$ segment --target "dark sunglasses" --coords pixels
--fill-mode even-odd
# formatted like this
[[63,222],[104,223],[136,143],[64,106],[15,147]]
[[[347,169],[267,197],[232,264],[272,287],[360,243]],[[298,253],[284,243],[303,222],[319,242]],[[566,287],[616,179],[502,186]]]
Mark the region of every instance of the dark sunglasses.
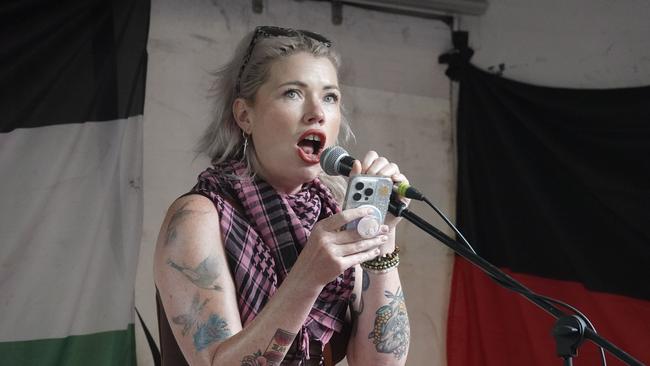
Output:
[[273,26],[258,26],[255,30],[254,34],[247,49],[243,62],[239,70],[236,82],[235,91],[236,96],[238,96],[241,88],[240,84],[242,75],[245,68],[250,60],[254,48],[258,40],[263,38],[280,37],[308,37],[321,43],[330,48],[332,44],[330,40],[319,34],[314,32],[303,30],[298,30],[289,28],[285,28]]

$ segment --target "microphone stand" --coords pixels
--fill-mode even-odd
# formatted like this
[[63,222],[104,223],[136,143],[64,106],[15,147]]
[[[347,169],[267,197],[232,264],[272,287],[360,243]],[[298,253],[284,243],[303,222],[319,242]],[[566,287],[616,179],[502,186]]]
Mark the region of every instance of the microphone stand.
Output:
[[438,240],[486,273],[502,286],[518,293],[554,317],[556,321],[552,333],[556,341],[556,351],[558,356],[564,359],[564,366],[571,366],[573,357],[577,356],[577,348],[587,339],[607,350],[617,358],[628,365],[635,366],[646,366],[615,345],[599,335],[589,328],[581,318],[575,315],[570,315],[564,312],[547,300],[534,295],[531,291],[522,284],[476,254],[464,245],[453,239],[407,209],[405,205],[397,200],[391,199],[388,211],[397,217],[404,218]]

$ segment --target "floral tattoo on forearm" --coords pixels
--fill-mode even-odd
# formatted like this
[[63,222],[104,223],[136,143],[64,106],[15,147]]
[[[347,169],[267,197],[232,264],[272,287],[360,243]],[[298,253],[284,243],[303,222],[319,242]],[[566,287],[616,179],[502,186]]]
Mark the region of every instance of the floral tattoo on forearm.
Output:
[[381,306],[376,312],[376,316],[373,329],[369,334],[369,339],[371,339],[377,351],[381,353],[391,353],[398,359],[404,357],[408,349],[410,334],[409,322],[403,294],[399,286],[395,294],[385,290],[385,296],[391,300],[389,304]]
[[296,334],[278,328],[276,332],[264,353],[259,350],[251,355],[245,356],[242,360],[240,366],[275,366],[280,365],[296,335]]

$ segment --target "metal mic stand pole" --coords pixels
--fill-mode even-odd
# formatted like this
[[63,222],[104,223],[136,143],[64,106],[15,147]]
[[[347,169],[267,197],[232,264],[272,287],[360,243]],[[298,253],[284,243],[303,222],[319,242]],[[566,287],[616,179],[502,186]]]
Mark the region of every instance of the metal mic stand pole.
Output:
[[564,366],[572,366],[572,357],[576,357],[578,347],[587,339],[607,350],[616,357],[627,364],[633,366],[646,366],[615,345],[591,330],[581,318],[575,315],[569,315],[562,311],[553,304],[542,298],[534,296],[530,290],[489,262],[477,255],[464,245],[451,238],[418,216],[407,209],[405,205],[397,200],[391,199],[388,211],[397,217],[403,217],[447,246],[493,278],[499,284],[518,293],[553,316],[556,320],[552,333],[555,338],[557,355],[564,359]]

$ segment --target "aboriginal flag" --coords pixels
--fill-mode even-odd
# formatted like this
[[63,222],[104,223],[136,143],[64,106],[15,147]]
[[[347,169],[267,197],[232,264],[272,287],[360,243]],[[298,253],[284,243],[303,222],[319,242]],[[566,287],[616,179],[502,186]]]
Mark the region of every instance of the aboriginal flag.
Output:
[[146,47],[149,24],[149,0],[66,0],[62,1],[10,0],[0,4],[0,359],[2,365],[135,365],[134,316],[134,286],[142,226],[142,119],[147,61]]
[[[650,87],[598,90],[561,89],[528,85],[487,73],[468,64],[461,69],[458,114],[458,225],[479,254],[536,292],[564,301],[580,309],[594,324],[598,333],[644,363],[650,363]],[[555,354],[555,341],[551,334],[554,319],[526,299],[501,287],[462,258],[457,257],[454,266],[448,325],[448,366],[560,365],[562,361]],[[574,365],[600,365],[598,349],[592,342],[585,342],[580,349]],[[623,365],[620,361],[607,353],[608,365]]]

